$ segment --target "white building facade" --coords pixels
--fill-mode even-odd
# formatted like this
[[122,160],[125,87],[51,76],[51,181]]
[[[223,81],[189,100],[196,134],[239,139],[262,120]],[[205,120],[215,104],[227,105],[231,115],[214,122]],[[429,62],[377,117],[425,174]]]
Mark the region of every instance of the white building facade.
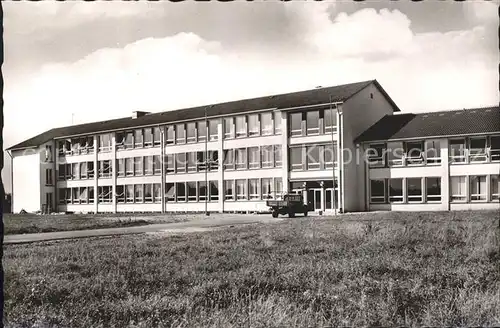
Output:
[[[13,211],[77,212],[90,213],[151,212],[267,212],[266,200],[278,198],[286,192],[301,192],[311,211],[324,212],[378,210],[438,210],[480,208],[493,208],[498,205],[498,156],[489,157],[485,162],[470,161],[449,163],[448,150],[455,143],[449,138],[432,139],[440,146],[440,162],[410,163],[406,160],[401,166],[388,165],[378,166],[365,163],[364,149],[369,145],[386,142],[356,141],[358,136],[399,110],[376,80],[339,86],[160,113],[136,112],[128,118],[53,129],[10,148],[13,160]],[[440,200],[428,186],[441,178],[439,185]],[[412,190],[418,178],[422,191],[421,199]],[[447,194],[458,189],[457,199],[450,202]],[[400,182],[403,196],[393,196],[393,192]],[[493,136],[487,136],[487,145],[496,145]],[[463,192],[467,201],[457,202]],[[476,191],[474,181],[481,190]],[[483,187],[489,190],[483,195]]]

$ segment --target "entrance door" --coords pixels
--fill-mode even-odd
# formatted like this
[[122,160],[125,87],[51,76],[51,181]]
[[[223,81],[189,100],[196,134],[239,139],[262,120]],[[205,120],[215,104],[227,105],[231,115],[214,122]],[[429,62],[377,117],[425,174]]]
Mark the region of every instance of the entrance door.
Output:
[[337,209],[338,211],[339,205],[338,207],[339,202],[338,197],[338,188],[334,196],[333,189],[334,188],[326,188],[325,191],[325,210],[332,210]]
[[314,211],[318,211],[322,210],[322,189],[309,189],[307,192],[307,199],[309,210]]

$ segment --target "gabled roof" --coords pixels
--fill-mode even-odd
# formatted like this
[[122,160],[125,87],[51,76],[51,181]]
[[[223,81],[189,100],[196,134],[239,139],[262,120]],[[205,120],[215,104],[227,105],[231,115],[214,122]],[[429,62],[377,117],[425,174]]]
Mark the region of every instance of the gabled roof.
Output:
[[500,132],[500,110],[498,106],[490,107],[434,112],[415,114],[406,114],[386,115],[356,138],[356,142],[379,141],[388,140],[418,138],[441,136],[452,136]]
[[367,81],[347,84],[336,86],[262,97],[228,102],[149,114],[136,118],[129,117],[98,122],[55,128],[8,148],[8,150],[36,147],[52,139],[76,135],[90,134],[108,131],[134,128],[135,127],[162,124],[179,121],[203,118],[207,109],[207,117],[243,113],[265,109],[284,109],[302,106],[320,105],[330,102],[330,96],[332,102],[343,102],[373,83],[384,95],[396,111],[400,110],[375,79]]

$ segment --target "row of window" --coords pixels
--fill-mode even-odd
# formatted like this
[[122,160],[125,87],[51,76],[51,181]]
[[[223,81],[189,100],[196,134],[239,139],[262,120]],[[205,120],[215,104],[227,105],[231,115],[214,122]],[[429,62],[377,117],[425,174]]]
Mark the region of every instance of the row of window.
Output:
[[118,150],[125,149],[143,148],[152,147],[159,147],[161,144],[161,134],[160,127],[146,128],[137,129],[130,131],[122,131],[116,133],[116,147]]
[[[425,140],[409,141],[405,142],[397,141],[370,145],[367,151],[368,162],[370,167],[374,167],[434,164],[441,164],[441,154],[440,141],[436,139]],[[464,163],[491,162],[500,161],[500,136],[492,136],[488,137],[477,137],[450,139],[449,144],[449,158],[451,163]]]
[[224,150],[224,170],[238,170],[281,167],[282,165],[282,145],[268,145],[266,146],[230,149]]
[[[250,200],[271,199],[278,198],[282,193],[283,187],[281,178],[259,178],[254,179],[246,179],[224,180],[224,200]],[[194,202],[219,201],[219,194],[218,181],[213,180],[208,182],[208,189],[205,181],[199,181],[166,183],[165,188],[165,202]],[[117,203],[161,203],[161,184],[157,183],[151,183],[147,184],[139,184],[117,185],[115,195]],[[63,188],[59,190],[59,204],[93,204],[95,200],[94,186],[83,187]],[[97,198],[99,203],[112,203],[113,199],[112,186],[100,186],[98,189],[98,194]]]
[[[472,175],[470,176],[454,176],[450,177],[450,201],[455,202],[481,202],[490,201],[499,202],[499,175]],[[488,186],[488,181],[489,183],[489,189]]]
[[337,163],[337,145],[327,144],[325,145],[318,145],[306,146],[290,147],[289,154],[290,152],[290,171],[313,170],[320,170],[333,168],[334,162]]
[[[89,162],[84,162],[63,164],[59,164],[58,169],[58,181],[71,180],[78,180],[93,179],[95,175],[94,166],[94,162],[88,161]],[[112,167],[112,160],[104,160],[102,161],[98,161],[98,177],[102,178],[106,178],[111,177]]]
[[[370,180],[370,203],[374,204],[395,203],[408,203],[441,202],[441,177],[426,177],[424,178],[400,178],[378,179]],[[450,202],[474,202],[499,201],[499,175],[473,175],[469,176],[454,176],[450,177]]]
[[276,199],[280,197],[283,192],[282,178],[262,178],[260,179],[256,178],[254,179],[246,179],[224,180],[224,200],[245,200]]
[[209,171],[218,171],[218,151],[207,151],[207,159],[205,160],[205,151],[199,151],[197,152],[193,152],[170,154],[166,154],[166,160],[165,164],[166,174],[185,173],[204,172],[207,166]]
[[290,136],[294,137],[325,134],[330,134],[337,131],[337,110],[325,109],[323,110],[315,110],[300,112],[294,112],[289,114],[289,126]]

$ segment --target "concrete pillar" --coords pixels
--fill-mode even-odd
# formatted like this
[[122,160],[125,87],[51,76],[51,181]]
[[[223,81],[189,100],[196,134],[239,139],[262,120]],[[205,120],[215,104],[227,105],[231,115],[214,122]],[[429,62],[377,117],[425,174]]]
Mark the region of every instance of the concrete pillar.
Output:
[[[224,128],[223,123],[225,119],[221,118],[218,123],[218,137],[217,141],[218,159],[219,163],[218,164],[217,178],[218,182],[218,193],[219,197],[218,204],[219,212],[223,214],[224,208],[224,151],[224,139],[223,141],[224,133]],[[206,187],[209,188],[209,186]]]
[[97,135],[94,135],[94,142],[96,146],[96,149],[94,157],[94,212],[98,214],[98,194],[99,196],[98,189],[98,173],[99,175],[98,166],[98,156],[99,152],[98,151],[99,147]]
[[440,139],[441,165],[441,202],[443,210],[450,210],[450,174],[449,151],[449,143],[448,139]]
[[115,133],[113,133],[112,136],[112,148],[111,155],[112,153],[111,162],[111,168],[112,190],[112,207],[113,213],[117,213],[117,196],[116,198],[117,192],[116,184],[117,180],[117,173],[116,148],[116,144]]

